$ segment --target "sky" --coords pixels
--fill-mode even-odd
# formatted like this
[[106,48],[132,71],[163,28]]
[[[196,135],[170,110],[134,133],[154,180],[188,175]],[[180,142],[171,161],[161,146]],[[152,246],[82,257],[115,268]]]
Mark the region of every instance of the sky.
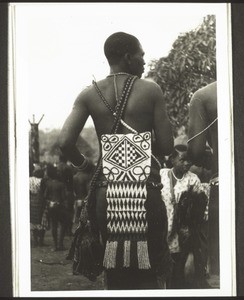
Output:
[[[44,116],[39,125],[39,129],[48,130],[55,128],[61,128],[73,105],[75,99],[82,89],[91,84],[94,77],[98,80],[103,78],[109,74],[109,67],[103,52],[103,46],[106,39],[109,35],[117,31],[123,31],[135,35],[140,41],[145,52],[146,65],[153,59],[158,59],[168,54],[174,42],[180,34],[196,28],[207,14],[216,14],[221,4],[201,3],[87,3],[31,3],[19,4],[15,3],[15,16],[14,23],[15,39],[14,39],[16,98],[28,111],[28,118],[32,123],[34,114],[36,123]],[[93,122],[89,119],[85,126],[90,126]],[[147,65],[144,76],[148,69]]]

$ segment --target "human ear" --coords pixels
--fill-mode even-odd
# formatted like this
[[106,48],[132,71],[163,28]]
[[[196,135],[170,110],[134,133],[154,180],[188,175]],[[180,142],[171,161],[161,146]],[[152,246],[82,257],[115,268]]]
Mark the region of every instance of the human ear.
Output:
[[125,60],[128,64],[131,64],[131,54],[130,53],[126,53],[124,56]]

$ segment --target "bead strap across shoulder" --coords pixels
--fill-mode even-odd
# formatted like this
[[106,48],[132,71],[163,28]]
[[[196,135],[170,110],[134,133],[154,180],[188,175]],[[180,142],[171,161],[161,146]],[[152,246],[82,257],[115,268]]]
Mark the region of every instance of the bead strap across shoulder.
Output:
[[[124,85],[122,94],[120,98],[119,100],[116,92],[116,105],[114,110],[103,95],[96,82],[96,81],[93,80],[92,82],[98,94],[105,105],[108,109],[109,110],[110,110],[114,117],[118,114],[119,111],[121,111],[120,106],[122,100],[125,104],[126,101],[124,101],[125,92],[127,92],[127,95],[129,95],[131,88],[135,80],[136,78],[137,80],[137,76],[133,76],[129,75]],[[129,87],[129,90],[126,89]]]
[[[130,78],[134,78],[134,79],[131,83],[129,79],[129,77],[125,85],[120,99],[118,102],[117,96],[117,92],[116,95],[117,104],[114,111],[112,108],[101,92],[97,85],[98,84],[94,81],[93,80],[93,84],[98,94],[108,109],[110,110],[114,117],[116,116],[118,112],[118,108],[120,107],[120,102],[123,101],[124,95],[124,91],[126,91],[127,90],[127,94],[126,101],[124,101],[124,104],[125,106],[128,99],[127,99],[134,81],[137,77],[135,76]],[[138,134],[138,132],[124,121],[124,120],[121,119],[122,115],[120,118],[120,123],[130,131],[133,133]],[[161,169],[161,164],[152,152],[151,157],[152,155],[152,157]],[[123,73],[120,74],[127,75],[129,74]],[[130,83],[130,87],[128,89],[127,88]],[[119,111],[123,112],[123,108]],[[117,123],[117,127],[118,129],[118,125]],[[113,75],[108,75],[111,76]],[[115,90],[116,92],[116,87]]]
[[[109,109],[115,118],[118,112],[118,111],[122,111],[124,110],[118,109],[120,107],[121,101],[123,101],[125,92],[127,90],[127,95],[128,96],[132,87],[134,81],[137,77],[135,75],[133,81],[131,78],[132,81],[130,81],[130,77],[132,77],[133,78],[131,75],[123,72],[120,73],[112,74],[107,76],[107,77],[111,77],[114,76],[114,84],[116,99],[116,105],[115,110],[114,110],[103,95],[96,82],[94,81],[92,82],[98,94],[105,105],[108,109],[108,111]],[[125,83],[122,94],[120,99],[118,99],[117,88],[116,84],[115,79],[117,75],[126,75],[130,76]],[[131,127],[124,121],[120,118],[120,123],[132,132],[135,133],[135,130]],[[129,87],[128,91],[127,89],[128,85]],[[127,101],[124,101],[124,105],[126,102]]]
[[115,117],[115,112],[105,98],[98,87],[97,83],[93,80],[92,82],[98,94],[107,108],[111,111],[111,112]]
[[[120,123],[121,117],[124,111],[130,92],[133,84],[137,77],[138,76],[132,76],[130,75],[127,79],[125,84],[123,90],[120,100],[120,101],[117,105],[117,110],[115,111],[113,110],[102,94],[95,81],[92,82],[98,94],[104,103],[111,112],[113,112],[114,118],[114,123],[111,129],[111,133],[116,133],[118,128],[118,126]],[[89,192],[91,195],[93,191],[99,174],[101,170],[102,164],[102,156],[100,155],[95,172],[91,180]],[[123,102],[123,105],[121,105],[121,102]],[[89,200],[89,195],[88,198]]]

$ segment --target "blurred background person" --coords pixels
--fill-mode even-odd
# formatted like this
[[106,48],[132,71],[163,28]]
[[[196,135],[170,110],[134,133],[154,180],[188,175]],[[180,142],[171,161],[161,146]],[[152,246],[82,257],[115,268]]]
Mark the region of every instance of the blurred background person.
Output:
[[95,169],[95,165],[93,165],[90,161],[90,167],[85,170],[77,170],[74,175],[73,178],[74,198],[75,196],[74,204],[73,224],[78,224],[81,210],[83,204],[88,194],[90,182],[94,171]]
[[45,187],[44,196],[48,204],[49,216],[51,224],[52,235],[54,244],[54,251],[65,250],[63,242],[64,242],[65,231],[67,224],[69,220],[69,216],[67,210],[67,205],[65,201],[65,186],[63,182],[59,180],[57,174],[57,169],[51,164],[47,164],[47,175],[48,177],[45,182]]
[[71,166],[67,164],[67,159],[61,153],[59,156],[59,162],[57,165],[57,174],[59,178],[59,180],[63,182],[65,186],[65,198],[67,214],[68,220],[67,219],[66,232],[65,232],[68,236],[72,236],[73,215],[74,211],[74,200],[73,179],[73,171]]
[[44,240],[45,232],[48,227],[47,217],[46,204],[45,200],[43,196],[43,178],[44,172],[42,168],[38,165],[34,166],[30,161],[29,170],[30,174],[29,181],[30,206],[30,218],[31,240],[31,244],[33,247],[40,246],[44,246]]

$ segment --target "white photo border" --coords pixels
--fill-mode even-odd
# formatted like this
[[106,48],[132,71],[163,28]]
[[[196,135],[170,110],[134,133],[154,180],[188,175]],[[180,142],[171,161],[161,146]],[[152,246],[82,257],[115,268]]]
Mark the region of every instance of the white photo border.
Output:
[[29,193],[28,169],[29,161],[29,147],[28,134],[29,130],[27,102],[18,92],[18,86],[27,84],[24,78],[19,77],[16,83],[16,73],[26,66],[20,64],[20,54],[16,49],[16,39],[18,42],[18,30],[15,26],[15,10],[20,4],[10,4],[10,18],[9,43],[10,49],[9,53],[10,63],[9,105],[10,143],[9,147],[10,151],[11,207],[13,258],[13,270],[14,296],[21,297],[107,297],[122,296],[135,297],[192,296],[235,296],[236,292],[235,263],[235,220],[234,175],[233,126],[232,72],[231,58],[230,15],[230,4],[225,3],[211,4],[216,17],[217,63],[217,70],[219,142],[219,170],[220,190],[219,194],[220,220],[220,288],[207,290],[147,290],[125,291],[55,291],[37,292],[31,291],[30,256],[29,203],[28,205]]

